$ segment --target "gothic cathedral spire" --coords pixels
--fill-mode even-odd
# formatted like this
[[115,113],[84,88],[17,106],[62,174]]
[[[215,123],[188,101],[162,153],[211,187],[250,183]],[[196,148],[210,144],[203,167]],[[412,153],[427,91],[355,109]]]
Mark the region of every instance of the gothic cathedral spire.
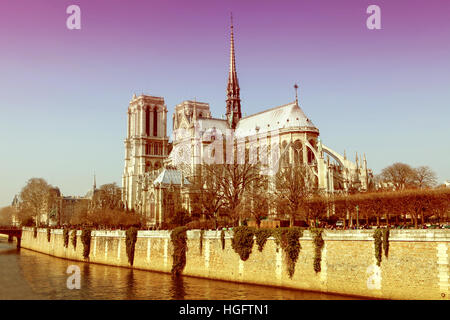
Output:
[[226,113],[227,120],[231,128],[236,128],[237,122],[242,118],[241,111],[240,90],[237,76],[235,59],[234,40],[233,25],[232,14],[231,17],[231,28],[230,51],[230,63],[229,76],[227,88]]

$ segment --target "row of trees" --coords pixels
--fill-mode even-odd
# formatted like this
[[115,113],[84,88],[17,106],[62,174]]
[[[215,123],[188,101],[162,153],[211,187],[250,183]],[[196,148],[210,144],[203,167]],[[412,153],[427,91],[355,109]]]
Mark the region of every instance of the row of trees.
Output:
[[[265,190],[266,181],[265,177],[260,175],[259,166],[248,163],[243,164],[201,165],[200,176],[195,178],[192,187],[193,190],[200,190],[196,198],[195,197],[193,212],[199,212],[207,218],[212,218],[217,220],[219,214],[223,216],[227,216],[236,224],[241,223],[244,217],[243,212],[254,212],[259,206],[263,212],[267,205],[265,197],[258,198]],[[242,201],[245,198],[247,202]],[[260,212],[256,214],[259,216]]]
[[[388,223],[399,223],[400,219],[403,223],[407,217],[411,219],[417,228],[419,219],[422,224],[431,216],[439,221],[447,221],[450,208],[449,189],[431,189],[426,187],[435,184],[435,174],[427,167],[421,167],[414,169],[397,163],[385,169],[383,173],[390,172],[390,178],[386,175],[386,181],[392,181],[390,190],[382,189],[367,193],[354,192],[353,194],[325,196],[318,191],[316,178],[309,167],[301,165],[282,168],[278,171],[273,180],[269,181],[268,177],[260,174],[261,169],[258,164],[201,165],[201,175],[192,187],[200,191],[195,201],[194,212],[199,212],[208,218],[216,219],[220,216],[229,217],[234,225],[241,224],[246,218],[253,218],[259,226],[262,218],[266,217],[269,212],[276,213],[277,217],[283,219],[289,218],[291,226],[297,220],[302,220],[308,223],[313,220],[325,220],[331,217],[335,219],[352,220],[358,218],[365,219],[367,223],[373,220],[379,225],[382,218]],[[409,178],[405,180],[405,175],[400,172],[407,172],[407,168],[411,169]]]
[[314,175],[308,166],[301,166],[287,167],[279,170],[272,183],[267,175],[261,175],[261,167],[257,164],[244,163],[240,164],[200,165],[199,176],[194,178],[191,186],[192,190],[196,190],[193,203],[193,213],[201,215],[208,219],[216,220],[220,217],[227,217],[233,225],[242,224],[245,219],[252,218],[259,224],[262,218],[268,215],[269,211],[274,210],[281,212],[283,217],[289,217],[292,225],[305,205],[306,200],[317,193],[317,189]]
[[[426,189],[434,180],[435,174],[423,166],[413,170],[408,166],[398,163],[382,170],[385,181],[390,181],[395,190],[334,196],[324,196],[318,190],[316,177],[308,166],[299,165],[280,168],[272,180],[266,175],[261,175],[261,165],[247,163],[241,164],[202,165],[190,185],[194,198],[192,202],[193,217],[187,217],[187,213],[183,208],[183,198],[178,194],[171,195],[172,211],[167,215],[169,224],[183,225],[200,216],[216,221],[225,217],[234,225],[242,224],[247,218],[253,218],[257,224],[270,213],[281,219],[289,219],[292,226],[296,220],[309,221],[333,217],[346,220],[355,218],[369,220],[373,218],[379,225],[382,218],[388,222],[403,220],[408,216],[413,220],[416,226],[431,217],[441,220],[447,220],[450,206],[448,189]],[[106,184],[95,190],[88,203],[80,201],[79,205],[75,205],[69,216],[61,218],[61,212],[59,212],[58,224],[80,225],[85,224],[104,227],[131,226],[146,225],[145,216],[124,211],[121,202],[121,189],[115,184]],[[58,190],[42,179],[32,178],[22,190],[14,209],[6,208],[0,211],[0,219],[13,214],[25,225],[36,224],[43,221],[42,215],[46,214],[48,222],[61,197]],[[420,184],[411,185],[413,175]],[[417,172],[422,172],[420,180]],[[411,190],[412,186],[417,189]]]
[[80,210],[69,218],[66,224],[70,226],[76,227],[84,225],[88,225],[98,229],[114,229],[118,228],[122,229],[126,229],[132,226],[138,227],[145,226],[146,222],[144,216],[142,215],[116,208],[112,209],[108,208],[103,209],[87,210]]
[[414,168],[407,164],[403,163],[395,163],[385,168],[384,168],[376,178],[379,188],[384,189],[389,189],[396,188],[394,189],[427,188],[434,187],[437,183],[437,178],[436,173],[427,166],[421,166]]
[[387,225],[392,224],[398,225],[405,222],[409,219],[413,222],[416,229],[419,223],[423,224],[427,222],[431,219],[437,223],[448,222],[450,215],[450,189],[446,188],[440,188],[438,189],[413,189],[384,192],[362,193],[350,195],[344,195],[333,197],[317,197],[311,201],[312,207],[309,211],[310,217],[314,219],[328,217],[333,214],[340,219],[352,221],[358,219],[360,223],[364,220],[368,224],[372,221],[379,225],[383,219]]
[[49,184],[42,178],[33,178],[28,180],[27,184],[23,187],[18,197],[14,200],[13,205],[0,209],[0,225],[9,225],[16,223],[27,226],[71,225],[72,226],[89,225],[97,227],[127,227],[131,226],[144,225],[143,217],[132,212],[127,212],[123,210],[121,199],[121,189],[114,183],[102,185],[97,189],[92,190],[91,194],[84,198],[80,198],[64,199],[61,194],[58,188],[54,187]]

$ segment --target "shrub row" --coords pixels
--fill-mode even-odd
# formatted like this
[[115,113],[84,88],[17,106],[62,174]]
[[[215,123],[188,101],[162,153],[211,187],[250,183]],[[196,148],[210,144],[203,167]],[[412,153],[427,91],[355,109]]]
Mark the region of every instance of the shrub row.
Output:
[[419,221],[423,224],[431,218],[439,222],[448,221],[450,210],[450,188],[442,188],[440,189],[420,189],[384,192],[362,193],[345,196],[325,197],[315,198],[310,202],[309,206],[316,209],[312,213],[320,218],[325,216],[327,212],[333,212],[337,217],[345,219],[349,214],[355,219],[359,214],[359,219],[365,219],[368,224],[369,220],[376,219],[378,225],[380,225],[380,220],[384,218],[387,224],[394,223],[399,224],[401,220],[405,221],[407,215],[411,217],[417,229]]

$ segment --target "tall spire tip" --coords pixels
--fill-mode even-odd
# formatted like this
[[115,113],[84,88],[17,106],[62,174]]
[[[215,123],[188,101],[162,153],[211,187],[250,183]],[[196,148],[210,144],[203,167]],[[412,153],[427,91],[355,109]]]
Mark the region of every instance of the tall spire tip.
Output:
[[294,84],[295,94],[295,101],[298,106],[298,91],[299,85],[298,87],[297,83]]

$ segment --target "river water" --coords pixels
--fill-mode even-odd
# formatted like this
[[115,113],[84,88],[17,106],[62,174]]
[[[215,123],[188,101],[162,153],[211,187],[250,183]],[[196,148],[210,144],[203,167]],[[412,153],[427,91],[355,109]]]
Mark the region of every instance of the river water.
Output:
[[[175,280],[168,274],[78,262],[61,259],[24,249],[16,250],[15,243],[8,243],[6,239],[0,237],[0,300],[11,299],[47,299],[51,300],[66,299],[97,299],[120,300],[127,299],[170,300],[174,299],[211,300],[258,300],[262,299],[273,300],[321,300],[352,299],[348,297],[286,289],[282,289],[246,284],[240,284],[221,281],[185,277]],[[67,289],[67,280],[69,276],[66,272],[69,265],[78,265],[81,271],[81,289]]]

